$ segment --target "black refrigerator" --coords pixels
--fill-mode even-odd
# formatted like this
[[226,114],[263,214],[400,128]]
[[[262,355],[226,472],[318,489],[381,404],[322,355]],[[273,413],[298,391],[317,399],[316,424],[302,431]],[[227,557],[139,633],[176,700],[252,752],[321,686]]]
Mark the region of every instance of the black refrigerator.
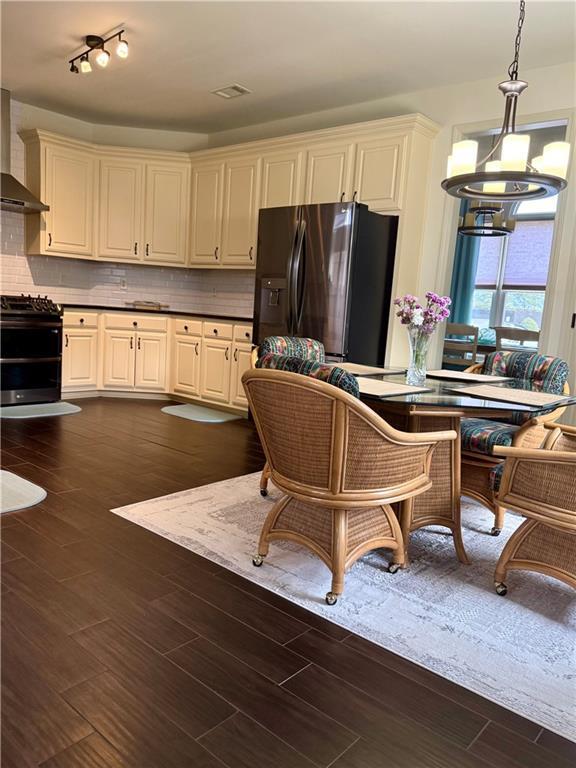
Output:
[[386,216],[371,212],[366,205],[355,203],[329,203],[262,209],[259,214],[255,299],[254,336],[256,344],[272,334],[310,337],[322,341],[329,359],[376,365],[383,365],[386,347],[398,222],[397,216]]

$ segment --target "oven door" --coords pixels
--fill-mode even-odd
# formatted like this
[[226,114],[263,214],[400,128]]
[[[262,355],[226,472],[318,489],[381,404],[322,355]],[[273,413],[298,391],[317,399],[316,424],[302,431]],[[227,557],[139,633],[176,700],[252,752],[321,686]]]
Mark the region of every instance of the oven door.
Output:
[[1,404],[34,403],[59,401],[61,394],[62,320],[36,320],[32,318],[3,318],[0,324],[0,364]]
[[26,362],[2,361],[0,373],[1,385],[1,405],[10,405],[24,403],[57,402],[61,397],[61,358],[52,359],[30,360]]
[[2,362],[8,361],[54,358],[60,357],[62,353],[62,322],[35,322],[29,319],[25,322],[14,320],[3,320],[0,324],[1,333],[0,346],[0,355]]

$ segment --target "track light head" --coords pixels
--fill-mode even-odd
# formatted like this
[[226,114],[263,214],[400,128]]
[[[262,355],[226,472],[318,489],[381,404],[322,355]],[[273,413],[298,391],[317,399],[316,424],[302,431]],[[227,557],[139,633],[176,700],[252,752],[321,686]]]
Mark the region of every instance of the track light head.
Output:
[[119,39],[117,44],[116,51],[117,56],[124,59],[128,57],[129,51],[128,43],[119,36]]
[[104,69],[108,65],[110,58],[110,53],[102,47],[98,52],[95,59],[97,64]]
[[80,73],[79,72],[79,70],[77,66],[76,66],[74,62],[72,62],[70,68],[70,72],[76,74]]
[[91,73],[92,69],[88,56],[88,54],[84,54],[80,60],[80,73]]

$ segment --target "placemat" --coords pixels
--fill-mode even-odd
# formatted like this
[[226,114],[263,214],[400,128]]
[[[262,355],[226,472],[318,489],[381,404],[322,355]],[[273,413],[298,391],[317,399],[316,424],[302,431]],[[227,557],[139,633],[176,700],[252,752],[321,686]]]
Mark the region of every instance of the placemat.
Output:
[[483,382],[506,381],[511,377],[497,376],[486,374],[471,373],[464,371],[438,369],[440,370],[427,371],[427,376],[432,378],[451,379],[475,382]]
[[380,367],[371,366],[349,362],[343,363],[336,363],[337,366],[354,375],[365,375],[378,374],[383,375],[400,374],[405,372],[405,369],[391,369]]
[[571,398],[562,395],[508,388],[486,385],[478,385],[474,386],[458,388],[453,390],[459,393],[490,400],[497,400],[531,406],[543,407],[558,403],[559,404]]
[[385,396],[406,395],[430,391],[430,388],[414,386],[398,383],[393,383],[370,378],[358,377],[357,379],[360,393],[381,396]]

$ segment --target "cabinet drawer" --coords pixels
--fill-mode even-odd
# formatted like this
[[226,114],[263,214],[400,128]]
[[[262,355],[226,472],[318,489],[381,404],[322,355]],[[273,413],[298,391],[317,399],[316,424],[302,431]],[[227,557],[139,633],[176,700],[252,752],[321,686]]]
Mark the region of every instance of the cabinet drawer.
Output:
[[109,314],[104,315],[105,328],[127,330],[131,329],[143,331],[167,332],[168,317],[157,317],[152,315],[127,313]]
[[175,319],[173,322],[173,329],[176,334],[191,335],[202,335],[202,321],[187,319]]
[[252,341],[252,326],[248,325],[234,325],[234,340],[240,342],[244,342],[248,343]]
[[233,328],[232,324],[204,321],[203,326],[203,333],[205,337],[231,340],[233,336]]
[[97,328],[98,322],[98,313],[94,312],[72,311],[64,311],[63,324],[66,327]]

